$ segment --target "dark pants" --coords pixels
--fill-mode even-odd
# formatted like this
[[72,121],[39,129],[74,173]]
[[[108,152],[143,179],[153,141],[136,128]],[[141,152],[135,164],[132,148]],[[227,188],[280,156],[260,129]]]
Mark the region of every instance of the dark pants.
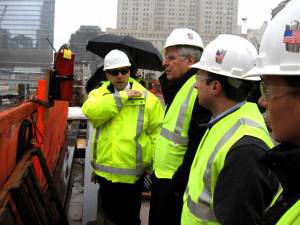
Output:
[[143,182],[143,178],[140,178],[135,184],[119,183],[113,183],[103,178],[98,176],[97,179],[99,183],[99,190],[101,201],[100,205],[104,213],[106,218],[108,219],[116,225],[140,225],[141,222],[140,217],[140,211],[142,198]]
[[175,195],[172,186],[172,179],[159,179],[153,173],[152,182],[152,186],[151,197],[149,217],[149,225],[180,225],[181,215],[182,210],[183,202],[182,196]]

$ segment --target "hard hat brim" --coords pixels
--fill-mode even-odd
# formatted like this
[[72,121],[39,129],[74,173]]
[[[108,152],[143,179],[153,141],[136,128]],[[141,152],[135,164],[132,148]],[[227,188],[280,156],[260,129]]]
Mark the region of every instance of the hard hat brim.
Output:
[[106,70],[120,68],[125,67],[129,67],[132,65],[129,63],[120,63],[122,64],[117,64],[110,66],[105,67],[103,70],[106,71]]
[[214,69],[210,67],[202,65],[201,64],[199,61],[198,63],[191,65],[191,68],[195,68],[199,69],[213,73],[220,75],[221,75],[233,78],[245,80],[258,81],[262,80],[261,79],[259,76],[255,75],[248,77],[243,77],[246,75],[235,75],[231,73],[225,71],[217,70],[219,69]]
[[284,70],[284,66],[280,65],[272,65],[268,66],[265,66],[261,68],[257,67],[255,67],[253,68],[244,75],[241,77],[246,78],[260,76],[271,76],[269,75],[276,76],[300,76],[300,66],[298,66],[298,70],[290,70],[288,69]]

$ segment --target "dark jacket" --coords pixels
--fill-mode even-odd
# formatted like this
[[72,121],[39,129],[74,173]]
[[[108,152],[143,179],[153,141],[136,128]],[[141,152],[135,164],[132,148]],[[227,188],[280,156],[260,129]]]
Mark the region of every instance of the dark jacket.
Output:
[[261,218],[258,224],[261,225],[275,225],[284,214],[286,212],[296,203],[296,201],[300,199],[300,181],[299,177],[300,171],[300,147],[295,145],[287,144],[281,144],[271,149],[273,150],[268,152],[262,157],[262,162],[272,170],[277,176],[282,186],[283,190],[281,194],[273,206],[267,210]]
[[[173,184],[174,192],[178,193],[182,197],[188,181],[189,176],[190,168],[197,150],[199,143],[202,137],[206,130],[207,126],[206,126],[209,121],[211,117],[211,113],[206,109],[200,106],[198,102],[198,97],[197,97],[194,104],[190,125],[188,133],[189,139],[187,150],[184,156],[182,165],[178,168],[177,172],[173,176]],[[159,79],[166,106],[167,106],[166,111],[167,112],[175,97],[177,93],[187,80],[197,72],[197,69],[190,69],[183,77],[182,79],[175,82],[171,82],[167,80],[165,73],[160,76]]]
[[214,193],[214,209],[216,217],[222,225],[256,225],[259,219],[271,202],[279,187],[277,179],[270,169],[264,166],[259,159],[267,152],[269,152],[269,147],[261,140],[257,138],[249,136],[244,136],[233,145],[227,154],[223,169],[222,170],[218,177]]

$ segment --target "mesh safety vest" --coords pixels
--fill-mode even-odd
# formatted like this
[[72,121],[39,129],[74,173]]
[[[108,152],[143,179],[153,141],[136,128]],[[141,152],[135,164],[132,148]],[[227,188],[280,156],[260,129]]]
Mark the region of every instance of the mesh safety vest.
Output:
[[252,136],[260,139],[266,143],[270,147],[274,146],[268,132],[263,118],[257,107],[257,105],[253,103],[246,103],[237,110],[228,115],[217,122],[211,128],[207,130],[200,143],[191,168],[189,179],[185,195],[184,196],[184,204],[182,212],[181,224],[186,225],[215,225],[219,224],[215,216],[213,208],[213,198],[214,190],[218,176],[224,165],[227,153],[234,144],[245,135]]
[[197,93],[194,87],[195,81],[195,75],[191,76],[181,88],[176,95],[165,116],[160,134],[157,140],[156,146],[154,152],[154,167],[155,175],[159,178],[167,178],[171,179],[173,175],[177,170],[182,163],[184,155],[187,149],[188,139],[188,131],[190,124],[193,109]]
[[[142,98],[135,99],[129,99],[125,91],[111,93],[107,88],[110,82],[103,83],[101,87],[91,92],[88,99],[84,104],[82,108],[83,113],[87,116],[95,129],[94,136],[92,142],[92,167],[97,175],[113,182],[130,183],[135,183],[138,178],[144,173],[145,168],[149,168],[152,160],[152,154],[156,138],[159,133],[161,124],[163,117],[163,109],[159,99],[149,92],[140,84],[130,78],[129,82],[133,83],[131,89],[140,90],[143,94]],[[101,103],[98,102],[101,97]]]

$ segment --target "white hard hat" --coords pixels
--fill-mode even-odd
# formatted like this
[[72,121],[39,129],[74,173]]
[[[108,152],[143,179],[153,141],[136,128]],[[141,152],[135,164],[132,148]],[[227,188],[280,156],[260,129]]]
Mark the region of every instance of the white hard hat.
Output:
[[182,45],[189,45],[201,48],[202,50],[204,47],[203,42],[201,38],[198,33],[190,29],[184,28],[177,28],[172,31],[168,37],[165,44],[164,49],[171,46]]
[[[257,51],[255,47],[247,40],[239,36],[225,34],[221,34],[215,39],[206,46],[199,62],[191,66],[192,68],[196,68],[222,75],[234,78],[238,78],[241,79],[244,74],[254,67],[257,55]],[[260,80],[260,78],[258,77],[246,78],[248,80]]]
[[259,51],[259,55],[256,61],[256,66],[245,75],[245,77],[260,75],[295,75],[300,76],[300,0],[293,0],[287,4],[283,10],[278,13],[270,23],[265,32],[262,39]]
[[130,63],[128,57],[124,52],[114,49],[116,50],[112,50],[105,56],[104,61],[104,66],[103,70],[105,71],[109,69],[113,69],[123,67],[128,67],[132,65]]

